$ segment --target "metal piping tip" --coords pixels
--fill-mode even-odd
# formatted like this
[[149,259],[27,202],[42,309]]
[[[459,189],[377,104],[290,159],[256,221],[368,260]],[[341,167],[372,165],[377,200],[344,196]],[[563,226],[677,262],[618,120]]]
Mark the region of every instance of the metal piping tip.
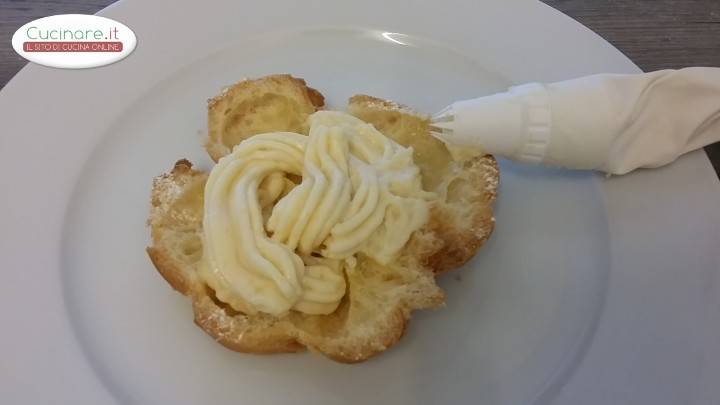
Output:
[[437,138],[441,140],[446,136],[454,134],[453,133],[454,111],[453,110],[452,105],[446,107],[439,112],[432,116],[431,121],[430,130],[432,135]]

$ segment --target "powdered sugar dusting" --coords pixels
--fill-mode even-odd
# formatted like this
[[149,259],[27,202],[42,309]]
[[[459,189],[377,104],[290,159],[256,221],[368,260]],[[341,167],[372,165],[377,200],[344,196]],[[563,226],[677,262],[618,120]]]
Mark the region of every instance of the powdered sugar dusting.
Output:
[[354,97],[362,97],[363,104],[368,108],[372,109],[387,110],[393,111],[409,115],[420,118],[426,120],[430,120],[430,115],[420,113],[406,106],[393,101],[377,99],[372,97],[364,96],[360,95]]
[[493,199],[496,194],[499,183],[499,172],[496,164],[493,158],[490,157],[483,160],[483,179],[485,186],[485,192],[492,195]]
[[222,98],[226,96],[229,91],[234,87],[242,83],[246,82],[251,79],[245,78],[243,78],[236,83],[232,85],[228,85],[223,87],[218,95],[207,100],[208,106],[209,107],[211,107],[218,103]]

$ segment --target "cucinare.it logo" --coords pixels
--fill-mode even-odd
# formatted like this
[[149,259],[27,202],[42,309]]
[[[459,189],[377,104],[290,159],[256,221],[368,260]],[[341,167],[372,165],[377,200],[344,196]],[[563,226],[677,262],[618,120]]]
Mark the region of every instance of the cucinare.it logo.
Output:
[[46,17],[35,20],[24,25],[15,32],[12,39],[12,45],[16,52],[26,59],[42,65],[61,68],[88,68],[106,65],[123,59],[133,51],[137,42],[135,34],[125,25],[112,19],[91,15],[67,14]]

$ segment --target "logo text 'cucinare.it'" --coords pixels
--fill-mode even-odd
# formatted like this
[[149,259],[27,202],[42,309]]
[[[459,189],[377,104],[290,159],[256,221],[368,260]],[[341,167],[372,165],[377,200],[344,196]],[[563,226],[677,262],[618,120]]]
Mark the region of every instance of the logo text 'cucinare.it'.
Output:
[[125,25],[117,21],[103,17],[90,15],[68,14],[47,17],[32,21],[19,28],[15,33],[12,40],[13,48],[23,57],[33,62],[47,66],[65,68],[82,68],[102,66],[122,59],[134,49],[137,41],[134,33]]

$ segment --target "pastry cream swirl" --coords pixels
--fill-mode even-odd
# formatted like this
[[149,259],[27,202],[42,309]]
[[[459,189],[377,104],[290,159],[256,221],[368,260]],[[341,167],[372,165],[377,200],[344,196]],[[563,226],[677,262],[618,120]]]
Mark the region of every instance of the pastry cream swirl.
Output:
[[[245,313],[263,312],[279,316],[291,309],[310,314],[325,314],[334,311],[345,293],[344,265],[358,252],[384,264],[393,260],[415,230],[427,221],[430,194],[422,190],[419,168],[412,161],[412,149],[403,147],[383,135],[372,126],[345,113],[322,111],[311,115],[309,136],[285,132],[256,135],[237,145],[231,154],[221,159],[211,172],[205,188],[205,204],[203,224],[203,254],[200,276],[215,290],[218,299]],[[299,185],[290,180],[302,176]]]

